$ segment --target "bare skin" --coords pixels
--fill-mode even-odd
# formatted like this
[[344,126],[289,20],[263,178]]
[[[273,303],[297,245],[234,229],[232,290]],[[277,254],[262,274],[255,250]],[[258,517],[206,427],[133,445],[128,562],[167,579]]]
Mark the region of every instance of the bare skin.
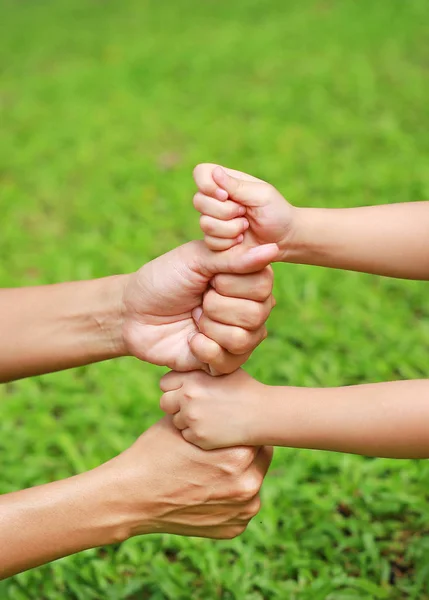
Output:
[[[396,382],[330,389],[270,388],[252,380],[242,371],[213,382],[195,373],[182,377],[176,374],[169,375],[162,381],[163,397],[160,403],[168,413],[174,415],[174,422],[186,439],[208,449],[234,443],[265,443],[395,457],[429,457],[427,431],[429,427],[429,381]],[[276,243],[280,249],[278,260],[365,272],[393,277],[429,280],[429,202],[410,203],[350,209],[296,209],[270,184],[243,173],[211,164],[201,164],[194,169],[194,177],[198,190],[194,198],[194,206],[201,214],[201,225],[207,246],[216,251],[238,246],[253,247],[270,242]]]
[[184,373],[168,373],[161,381],[161,388],[164,392],[161,401],[162,410],[173,416],[173,422],[186,440],[206,449],[230,447],[238,444],[247,445],[269,444],[276,446],[298,447],[394,458],[429,458],[429,380],[402,381],[333,388],[274,387],[261,384],[241,369],[234,373],[214,379],[202,372]]
[[[272,185],[241,172],[223,168],[213,164],[201,164],[194,169],[194,178],[199,190],[194,198],[194,205],[201,214],[201,225],[207,245],[214,250],[227,249],[238,243],[237,238],[231,239],[232,235],[244,234],[244,244],[251,246],[263,243],[276,242],[280,248],[279,261],[313,265],[364,272],[399,278],[428,280],[429,276],[429,202],[420,202],[341,209],[295,208]],[[243,216],[236,216],[240,206]]]
[[[126,355],[132,355],[142,360],[184,371],[210,367],[220,373],[232,372],[242,364],[266,335],[264,323],[272,306],[272,273],[267,266],[278,253],[277,247],[269,244],[252,254],[238,248],[222,253],[212,253],[200,242],[190,242],[148,263],[135,273],[96,280],[37,287],[0,290],[0,382],[59,370]],[[262,315],[251,327],[241,327],[238,334],[234,318],[248,311]],[[225,275],[221,293],[216,292],[209,284],[219,274]],[[242,341],[240,352],[229,349],[228,341],[239,336]],[[233,319],[225,324],[222,315],[226,306]],[[259,283],[262,293],[254,299],[255,280]],[[203,295],[208,291],[210,305],[206,306]],[[203,314],[201,332],[197,322]],[[258,311],[262,304],[270,309]]]
[[91,471],[60,481],[0,496],[0,578],[5,578],[27,569],[85,549],[123,541],[133,536],[154,533],[169,533],[181,535],[229,539],[241,534],[260,507],[259,490],[271,460],[272,452],[270,448],[237,448],[209,453],[201,450],[183,440],[168,418],[164,418],[145,432],[131,447],[115,458]]
[[[190,242],[152,261],[133,274],[41,287],[0,291],[0,381],[8,381],[126,355],[179,370],[204,369],[216,374],[235,371],[266,336],[265,322],[274,303],[272,296],[273,275],[269,264],[278,254],[278,246],[270,245],[249,252],[245,247],[214,254],[201,242]],[[87,548],[118,542],[135,535],[160,532],[219,538],[231,538],[241,533],[259,508],[259,489],[271,459],[271,449],[238,448],[217,453],[206,453],[185,442],[168,418],[154,425],[121,455],[93,470],[64,480],[0,496],[0,577],[4,578],[24,570]]]

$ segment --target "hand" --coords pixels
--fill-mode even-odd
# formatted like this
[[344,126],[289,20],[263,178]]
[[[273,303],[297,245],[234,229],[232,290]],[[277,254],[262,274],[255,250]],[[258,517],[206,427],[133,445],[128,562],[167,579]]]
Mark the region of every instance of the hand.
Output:
[[214,378],[204,373],[196,371],[184,374],[171,371],[161,379],[160,386],[164,393],[160,402],[161,409],[173,416],[173,423],[182,433],[184,439],[206,450],[242,445],[252,445],[254,428],[264,404],[264,386],[241,369],[229,375]]
[[268,243],[276,243],[281,251],[285,251],[294,236],[298,211],[271,185],[250,175],[230,169],[225,169],[213,164],[200,164],[194,170],[194,179],[199,191],[194,197],[194,207],[201,213],[200,226],[205,235],[205,242],[211,250],[225,250],[244,241],[248,247]]
[[[184,245],[148,263],[128,279],[123,294],[123,328],[125,344],[128,353],[154,364],[166,366],[177,371],[188,371],[198,369],[210,369],[222,373],[232,372],[245,362],[255,347],[266,337],[265,322],[274,304],[271,294],[273,281],[272,270],[267,266],[277,255],[278,249],[274,244],[249,251],[245,248],[236,248],[220,253],[211,252],[202,241],[194,241]],[[211,281],[216,289],[209,286]]]
[[90,471],[61,480],[0,496],[0,580],[22,571],[86,549],[124,541],[132,536],[143,534],[164,533],[215,538],[232,538],[242,533],[250,520],[260,509],[259,491],[272,458],[272,448],[239,448],[209,452],[205,452],[186,442],[167,416],[150,428],[128,449],[110,461]]
[[253,448],[237,448],[207,453],[186,442],[173,425],[170,417],[166,417],[147,430],[130,448],[101,468],[109,470],[108,480],[112,481],[118,496],[117,511],[126,516],[126,537],[150,533],[169,533],[181,535],[217,538],[232,538],[242,533],[250,520],[260,509],[259,491],[272,458],[272,448],[265,447]]

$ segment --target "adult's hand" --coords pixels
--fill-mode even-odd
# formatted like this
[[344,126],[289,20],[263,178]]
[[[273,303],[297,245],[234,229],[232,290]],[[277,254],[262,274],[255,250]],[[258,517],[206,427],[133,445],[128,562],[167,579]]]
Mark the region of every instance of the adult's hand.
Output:
[[[188,243],[152,261],[133,274],[108,277],[96,280],[64,283],[54,285],[0,290],[0,382],[56,371],[131,354],[141,359],[179,371],[184,371],[210,367],[222,373],[234,371],[245,361],[253,349],[265,336],[264,323],[271,309],[272,274],[267,265],[277,256],[278,248],[273,244],[252,249],[237,248],[221,253],[210,252],[202,241]],[[198,327],[196,321],[201,315],[202,304],[204,312]],[[208,288],[214,278],[216,290]]]
[[271,268],[266,266],[276,257],[279,248],[274,244],[256,247],[251,250],[239,247],[223,252],[211,252],[203,242],[194,241],[184,245],[150,262],[129,278],[124,294],[124,337],[127,351],[140,359],[178,371],[187,371],[209,367],[220,373],[233,372],[246,361],[253,350],[266,336],[265,322],[269,315],[274,303],[271,295],[273,279]]
[[258,512],[260,505],[259,490],[272,458],[272,449],[244,447],[206,452],[186,442],[172,424],[170,417],[166,417],[147,430],[131,447],[115,458],[91,471],[68,479],[5,495],[0,497],[0,578],[8,577],[21,571],[88,548],[123,541],[135,535],[166,532],[174,534],[215,538],[232,538],[243,532],[251,518]]

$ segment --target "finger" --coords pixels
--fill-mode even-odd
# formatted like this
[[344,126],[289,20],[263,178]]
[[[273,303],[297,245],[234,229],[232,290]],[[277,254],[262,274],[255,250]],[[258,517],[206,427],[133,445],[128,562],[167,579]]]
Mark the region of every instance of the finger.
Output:
[[252,300],[222,296],[213,289],[209,289],[205,295],[203,302],[203,314],[213,320],[226,325],[231,325],[243,328],[249,330],[257,330],[265,323],[269,316],[272,308],[272,301],[270,297],[263,302],[256,302]]
[[185,374],[174,371],[170,371],[170,372],[164,375],[160,380],[160,388],[163,392],[167,392],[179,389],[183,385],[183,381]]
[[245,275],[223,274],[218,274],[212,279],[211,284],[215,289],[217,293],[223,296],[238,298],[243,298],[256,301],[265,301],[271,295],[273,287],[273,269],[269,266],[259,272]]
[[228,200],[223,202],[205,195],[200,192],[194,195],[193,204],[196,210],[202,214],[217,218],[215,219],[228,220],[233,219],[240,216],[244,216],[246,209],[241,205],[235,202]]
[[178,411],[173,417],[173,423],[177,429],[182,430],[186,429],[188,427],[184,417],[181,411]]
[[219,344],[222,347],[232,354],[239,355],[253,351],[267,336],[267,332],[264,324],[258,329],[254,331],[249,331],[243,328],[224,324],[214,321],[203,314],[199,323],[200,332]]
[[227,221],[220,220],[203,214],[200,218],[200,228],[205,234],[217,237],[233,239],[246,231],[249,227],[249,223],[247,219],[243,217],[240,217]]
[[224,239],[216,237],[205,235],[204,240],[207,246],[210,250],[217,251],[224,251],[229,249],[239,244],[243,241],[244,237],[241,233],[237,238],[233,239]]
[[204,254],[198,257],[200,268],[209,272],[213,275],[220,273],[227,273],[244,274],[257,272],[261,270],[269,264],[277,259],[279,252],[277,244],[264,244],[249,249],[242,244],[223,252],[215,252]]
[[194,336],[190,342],[191,351],[196,358],[210,367],[209,372],[217,375],[228,374],[235,371],[248,360],[251,352],[240,355],[234,355],[223,348],[216,342],[203,334],[199,333]]
[[167,414],[173,415],[177,413],[180,409],[180,404],[181,396],[179,390],[170,391],[165,393],[161,396],[160,403],[160,408]]
[[196,166],[193,172],[194,181],[201,192],[214,198],[220,195],[219,200],[226,200],[229,196],[221,193],[225,190],[219,187],[213,177],[213,173],[216,168],[220,168],[229,175],[238,179],[243,179],[244,181],[251,182],[265,183],[264,181],[248,174],[240,171],[219,166],[219,165],[211,163],[203,163]]
[[207,445],[203,442],[198,440],[198,438],[193,432],[190,428],[187,427],[181,431],[182,437],[188,442],[198,447],[203,450],[207,450],[209,449]]
[[193,178],[200,192],[222,201],[226,201],[228,198],[228,193],[218,187],[218,185],[213,181],[212,172],[217,165],[208,163],[204,163],[196,166],[193,171]]
[[221,189],[227,192],[229,198],[247,207],[255,207],[265,205],[269,200],[272,193],[272,187],[268,184],[264,182],[243,180],[243,178],[239,178],[227,173],[222,167],[218,166],[212,170],[212,179]]

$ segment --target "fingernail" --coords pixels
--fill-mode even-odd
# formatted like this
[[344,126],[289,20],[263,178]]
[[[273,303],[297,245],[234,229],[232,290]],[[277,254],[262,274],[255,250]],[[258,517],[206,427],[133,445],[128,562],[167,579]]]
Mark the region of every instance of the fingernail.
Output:
[[240,234],[236,239],[236,243],[238,244],[243,243],[241,242],[245,239],[244,238],[243,234]]
[[240,206],[239,209],[239,216],[244,216],[246,213],[246,208],[244,206]]
[[249,221],[248,223],[247,219],[242,220],[244,221],[243,226],[244,226],[244,230],[247,230],[249,227]]

